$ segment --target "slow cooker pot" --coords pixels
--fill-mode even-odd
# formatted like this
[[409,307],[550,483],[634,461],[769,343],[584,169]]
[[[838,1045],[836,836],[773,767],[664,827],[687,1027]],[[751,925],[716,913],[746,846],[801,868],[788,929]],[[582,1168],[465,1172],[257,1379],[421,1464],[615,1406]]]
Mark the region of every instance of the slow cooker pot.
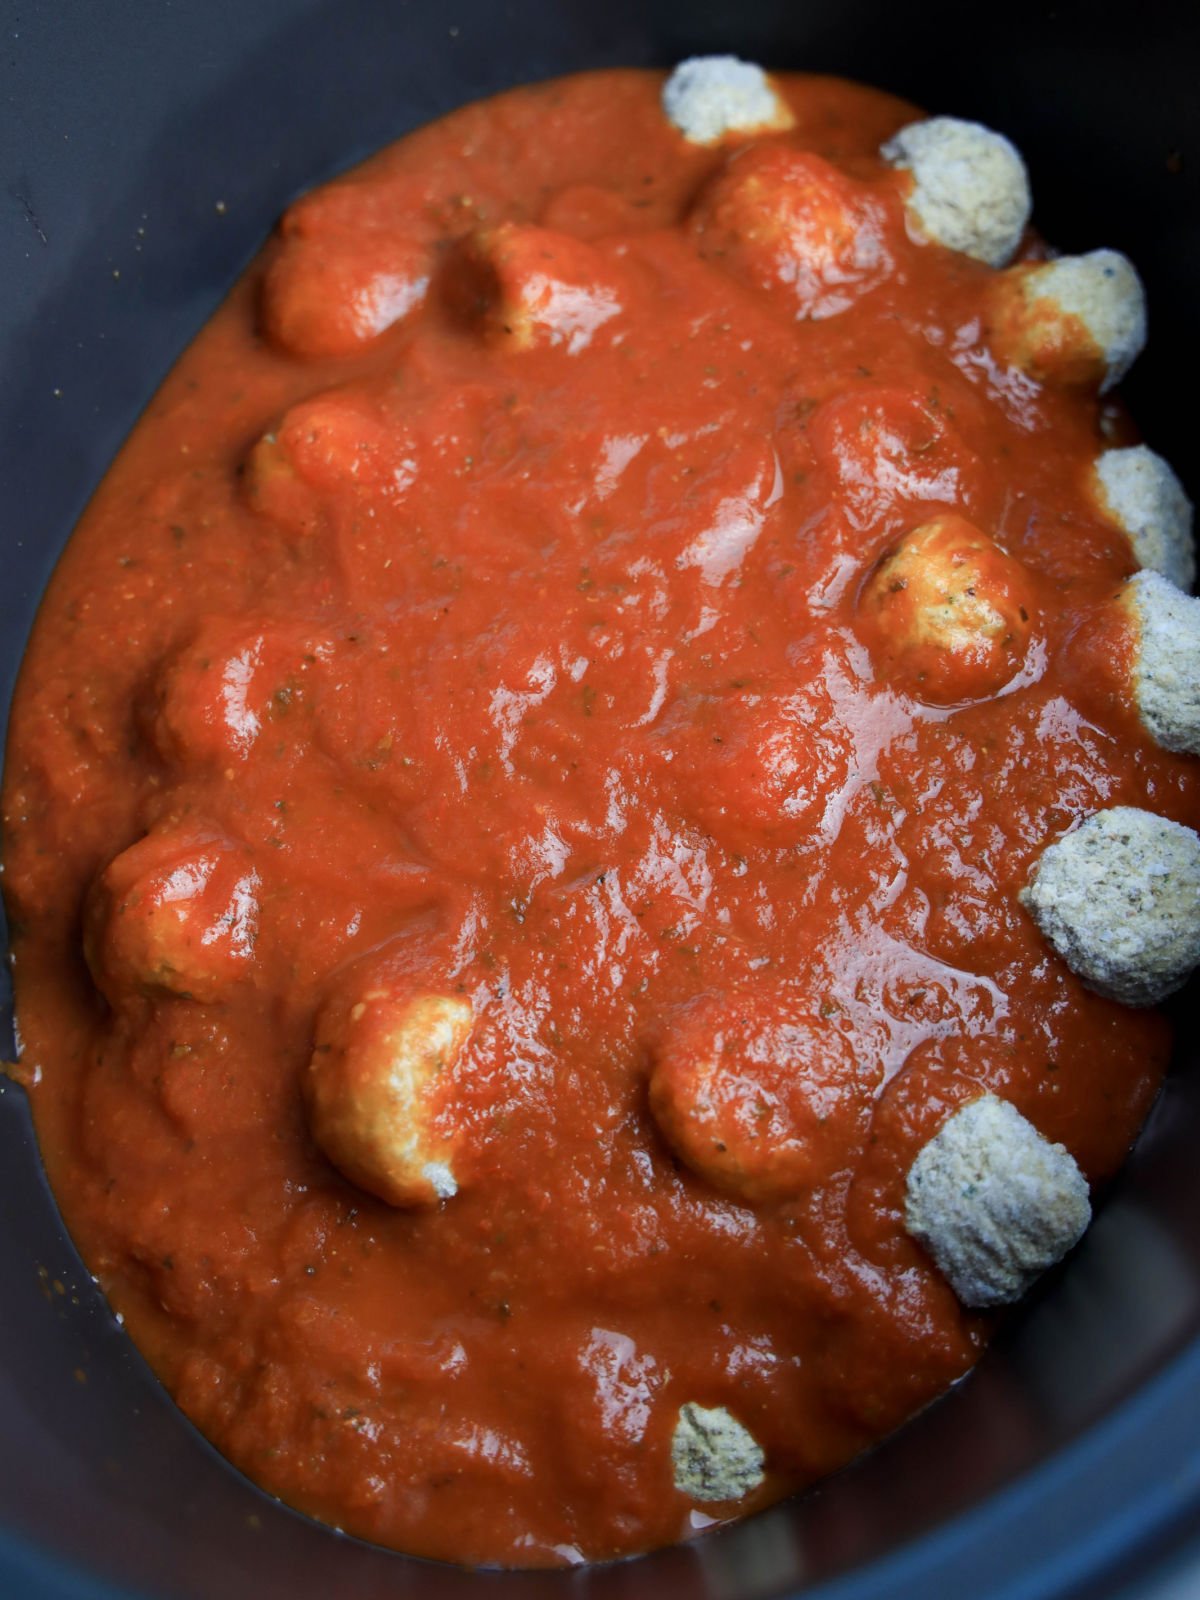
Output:
[[[868,0],[453,0],[182,0],[156,7],[16,0],[0,7],[0,158],[4,165],[0,316],[4,491],[0,506],[0,707],[6,707],[41,588],[88,495],[169,364],[208,315],[291,196],[428,118],[517,82],[604,64],[666,65],[688,54],[729,49],[782,67],[839,72],[1005,129],[1027,154],[1042,228],[1064,250],[1113,245],[1134,256],[1149,285],[1151,342],[1125,392],[1148,437],[1188,478],[1197,313],[1200,13],[1193,5],[1016,4],[971,14],[946,0],[911,7]],[[64,1232],[41,1172],[24,1095],[10,1084],[0,1090],[0,1594],[57,1597],[378,1597],[471,1600],[492,1591],[531,1600],[706,1597],[710,1600],[968,1600],[1200,1594],[1200,1087],[1194,986],[1174,1004],[1180,1042],[1175,1070],[1129,1164],[1079,1251],[1008,1324],[975,1374],[878,1451],[807,1496],[689,1546],[575,1574],[479,1574],[404,1558],[347,1539],[280,1507],[228,1467],[177,1413],[115,1323]],[[12,1054],[11,1008],[5,988],[0,1054]]]

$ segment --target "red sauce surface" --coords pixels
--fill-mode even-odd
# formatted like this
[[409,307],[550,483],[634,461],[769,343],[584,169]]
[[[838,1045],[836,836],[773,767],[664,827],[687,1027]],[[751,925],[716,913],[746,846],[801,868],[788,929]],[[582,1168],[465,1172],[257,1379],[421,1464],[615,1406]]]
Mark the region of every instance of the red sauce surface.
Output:
[[[975,1360],[986,1334],[902,1227],[905,1171],[951,1107],[992,1088],[1070,1149],[1094,1184],[1119,1166],[1157,1088],[1169,1049],[1163,1022],[1089,994],[1044,944],[1016,897],[1043,845],[1100,806],[1127,803],[1200,824],[1193,766],[1154,748],[1131,715],[1111,597],[1133,560],[1081,488],[1098,449],[1132,437],[1115,406],[1008,371],[989,354],[980,310],[991,270],[906,233],[900,183],[874,153],[913,108],[841,81],[783,78],[797,126],[743,155],[688,147],[661,118],[657,75],[618,71],[524,89],[454,114],[301,202],[170,376],[97,493],[44,602],[14,711],[4,793],[5,863],[26,1071],[49,1174],[84,1257],[182,1408],[231,1459],[273,1493],[368,1538],[452,1560],[539,1564],[634,1552],[760,1505],[837,1467],[939,1393]],[[446,1073],[435,1128],[453,1143],[458,1193],[441,1205],[393,1206],[345,1180],[312,1139],[303,1089],[319,1031],[344,1029],[360,995],[431,992],[469,1000],[475,1024]],[[907,530],[952,515],[985,532],[1026,631],[963,670],[895,646],[904,608],[869,578]],[[681,1402],[728,1406],[766,1449],[767,1483],[741,1506],[697,1507],[673,1488],[669,1439]],[[819,216],[746,222],[747,194],[811,160],[834,205],[870,231],[855,259]],[[688,1086],[714,1036],[741,1062],[715,1098],[736,1138],[714,1138]],[[788,283],[770,269],[771,225],[807,236],[817,267]],[[550,296],[558,342],[538,333]]]

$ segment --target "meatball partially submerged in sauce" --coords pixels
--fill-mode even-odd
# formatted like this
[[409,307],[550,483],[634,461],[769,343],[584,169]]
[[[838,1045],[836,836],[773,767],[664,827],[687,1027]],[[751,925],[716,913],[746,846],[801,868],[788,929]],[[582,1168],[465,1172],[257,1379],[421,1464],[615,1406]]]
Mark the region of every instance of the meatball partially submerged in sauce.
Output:
[[429,1206],[456,1194],[458,1183],[454,1168],[455,1134],[441,1130],[438,1119],[449,1091],[449,1074],[470,1033],[474,1018],[470,1000],[438,993],[394,993],[389,986],[368,982],[365,986],[338,993],[323,1010],[305,1086],[313,1136],[329,1159],[353,1182],[395,1206]]
[[987,535],[959,516],[945,516],[915,529],[881,558],[866,583],[860,603],[860,615],[881,672],[931,704],[948,704],[994,694],[1006,686],[1021,668],[1033,629],[1034,604],[1031,577]]
[[1080,1239],[1091,1218],[1087,1183],[1066,1148],[1046,1140],[1010,1103],[988,1094],[958,1110],[923,1149],[906,1177],[906,1228],[927,1247],[963,1304],[981,1308],[1019,1300],[1040,1274],[1061,1259]]
[[170,995],[204,1002],[221,1000],[230,987],[249,974],[257,932],[259,879],[247,853],[214,828],[180,828],[152,832],[111,861],[92,889],[87,912],[86,952],[95,982],[115,1006],[134,993]]
[[674,69],[663,88],[662,101],[666,117],[691,143],[710,145],[730,136],[745,135],[790,127],[794,120],[786,104],[761,67],[729,55],[687,59]]
[[1003,266],[1014,256],[1029,220],[1032,204],[1027,173],[1019,153],[1005,137],[980,125],[951,117],[937,117],[907,126],[881,148],[883,157],[910,176],[911,184],[905,196],[906,211],[919,233],[950,249],[961,251],[993,267]]
[[1123,378],[1146,344],[1145,294],[1133,264],[1119,252],[1099,249],[1081,257],[1064,257],[1045,263],[1015,267],[994,282],[990,296],[988,325],[992,343],[998,354],[1040,381],[1066,385],[1096,385],[1104,394]]

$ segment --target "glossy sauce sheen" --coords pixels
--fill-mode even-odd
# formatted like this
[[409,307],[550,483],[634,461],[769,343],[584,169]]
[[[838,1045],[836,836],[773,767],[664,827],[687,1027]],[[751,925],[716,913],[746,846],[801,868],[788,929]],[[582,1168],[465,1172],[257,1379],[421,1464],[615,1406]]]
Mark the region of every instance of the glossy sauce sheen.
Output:
[[[1089,994],[1043,943],[1016,896],[1044,844],[1102,805],[1130,804],[1200,823],[1192,767],[1152,746],[1118,686],[1128,644],[1107,605],[1133,560],[1081,489],[1098,449],[1133,437],[1115,406],[1010,373],[988,353],[980,308],[990,269],[906,234],[899,183],[874,153],[913,108],[836,80],[781,78],[797,127],[741,161],[809,149],[833,162],[870,220],[871,248],[854,266],[794,287],[805,313],[726,243],[739,201],[708,185],[731,154],[687,146],[661,117],[658,75],[617,71],[517,91],[428,127],[299,205],[165,383],[90,506],[43,605],[14,711],[3,808],[24,1067],[55,1192],[90,1266],[183,1409],[232,1460],[273,1493],[369,1539],[455,1560],[548,1565],[669,1543],[824,1475],[904,1420],[970,1367],[987,1335],[903,1229],[904,1174],[951,1107],[991,1087],[1072,1152],[1094,1185],[1119,1166],[1156,1090],[1169,1052],[1164,1023]],[[312,1141],[302,1091],[321,1006],[351,995],[362,970],[469,999],[477,1021],[446,1087],[459,1192],[439,1207],[393,1208],[344,1180]],[[887,609],[859,602],[875,566],[906,531],[950,513],[966,517],[1019,562],[1031,633],[997,693],[931,696],[886,644]],[[661,1059],[660,1117],[696,1034],[767,1018],[749,1058],[775,1159],[748,1193],[677,1159],[653,1117],[647,1077]],[[523,349],[463,236],[508,220],[542,226],[549,270],[581,296],[568,338]],[[766,1450],[767,1483],[739,1506],[699,1507],[673,1488],[670,1436],[683,1402],[729,1407]],[[198,978],[184,994],[147,974],[138,923],[97,917],[97,875],[133,845],[108,879],[192,900]],[[772,1019],[802,1017],[821,1093],[796,1097],[771,1052]],[[416,297],[425,301],[376,339],[359,336]]]

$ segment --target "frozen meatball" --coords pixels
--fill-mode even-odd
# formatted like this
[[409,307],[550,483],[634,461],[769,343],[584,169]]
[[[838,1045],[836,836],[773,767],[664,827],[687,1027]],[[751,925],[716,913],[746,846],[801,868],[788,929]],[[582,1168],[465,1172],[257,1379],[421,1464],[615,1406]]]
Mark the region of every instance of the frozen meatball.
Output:
[[821,319],[842,312],[889,274],[893,262],[885,243],[883,212],[867,190],[816,154],[780,145],[767,145],[738,153],[702,194],[693,221],[702,254],[751,285],[766,292],[797,316]]
[[705,1502],[724,1502],[740,1499],[761,1485],[764,1479],[764,1453],[750,1432],[724,1407],[707,1408],[690,1401],[681,1407],[672,1439],[671,1451],[676,1490],[695,1500]]
[[1125,587],[1120,598],[1133,624],[1135,640],[1131,686],[1142,723],[1160,745],[1174,751],[1200,756],[1200,600],[1184,594],[1158,572],[1145,571],[1136,575]]
[[976,123],[949,117],[937,117],[909,125],[883,145],[881,155],[894,166],[911,174],[911,185],[905,199],[907,213],[919,232],[935,242],[995,267],[1004,266],[1014,255],[1029,219],[1032,204],[1027,174],[1019,153],[1005,137]]
[[1144,445],[1104,451],[1091,471],[1090,490],[1103,513],[1125,531],[1138,565],[1162,574],[1181,589],[1190,589],[1195,578],[1195,554],[1193,538],[1193,508],[1176,474],[1165,460]]
[[335,996],[319,1018],[315,1048],[305,1083],[312,1136],[333,1164],[352,1182],[397,1207],[433,1206],[456,1193],[458,1184],[453,1165],[456,1134],[442,1130],[438,1115],[446,1109],[449,1072],[466,1042],[474,1019],[469,1000],[437,993],[395,994],[388,986],[370,986]]
[[1008,1102],[988,1094],[957,1110],[919,1153],[907,1176],[905,1219],[906,1230],[926,1248],[964,1306],[983,1308],[1013,1302],[1023,1295],[1039,1275],[1062,1258],[1076,1244],[1088,1226],[1091,1217],[1088,1184],[1066,1147],[1049,1141]]
[[692,144],[712,144],[729,135],[789,128],[794,120],[786,104],[761,67],[729,55],[687,59],[676,67],[664,85],[662,100],[666,117]]
[[805,1015],[782,995],[708,998],[689,1006],[670,1026],[655,1051],[649,1089],[651,1110],[666,1140],[688,1167],[715,1187],[748,1204],[782,1199],[814,1189],[851,1162],[865,1130],[879,1073],[877,1064],[859,1062],[842,1034],[827,1021]]
[[1042,382],[1065,385],[1098,384],[1101,394],[1110,389],[1125,375],[1144,346],[1146,337],[1146,313],[1143,289],[1132,263],[1118,251],[1098,250],[1082,256],[1011,268],[993,283],[988,297],[987,330],[995,353]]
[[865,584],[858,606],[865,634],[881,676],[895,680],[923,702],[945,705],[983,697],[1001,690],[1021,668],[1032,629],[1033,604],[1029,572],[971,523],[958,516],[947,515],[916,528],[878,562]]
[[1099,812],[1045,849],[1020,897],[1047,941],[1089,988],[1128,1006],[1153,1006],[1180,987],[1200,961],[1200,837],[1189,828],[1145,810],[1120,806]]
[[258,878],[245,851],[217,831],[165,829],[151,833],[116,857],[106,868],[91,891],[85,918],[85,950],[96,984],[114,1006],[133,993],[210,1002],[218,1001],[251,968],[258,929]]

